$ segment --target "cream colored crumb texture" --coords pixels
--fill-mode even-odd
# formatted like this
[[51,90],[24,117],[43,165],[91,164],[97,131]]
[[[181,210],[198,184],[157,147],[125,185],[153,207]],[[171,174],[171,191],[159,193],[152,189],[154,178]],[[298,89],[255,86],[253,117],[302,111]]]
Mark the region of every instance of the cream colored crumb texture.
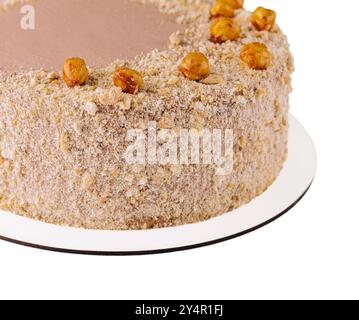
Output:
[[[240,39],[217,44],[209,41],[209,11],[214,1],[144,0],[159,5],[161,11],[179,14],[178,22],[186,24],[187,30],[171,35],[169,49],[161,52],[155,50],[129,61],[118,61],[103,69],[90,69],[90,75],[86,85],[68,89],[62,78],[62,74],[39,70],[34,71],[0,72],[0,207],[25,216],[56,224],[96,229],[140,229],[172,226],[201,221],[220,215],[249,202],[268,188],[281,171],[287,152],[289,94],[291,90],[292,59],[286,38],[276,24],[271,31],[257,31],[251,24],[249,11],[238,10],[234,19],[242,29]],[[230,174],[221,176],[216,174],[216,165],[131,165],[122,158],[130,142],[126,141],[126,132],[133,128],[146,129],[149,121],[156,121],[159,128],[182,129],[232,129],[234,137],[234,167]],[[191,51],[200,51],[207,56],[211,66],[211,74],[203,81],[190,81],[180,74],[178,67],[186,54]],[[250,42],[265,43],[271,53],[271,63],[267,70],[254,70],[239,61],[241,47]],[[112,75],[116,67],[126,65],[143,73],[144,86],[137,95],[126,94],[112,84]]]

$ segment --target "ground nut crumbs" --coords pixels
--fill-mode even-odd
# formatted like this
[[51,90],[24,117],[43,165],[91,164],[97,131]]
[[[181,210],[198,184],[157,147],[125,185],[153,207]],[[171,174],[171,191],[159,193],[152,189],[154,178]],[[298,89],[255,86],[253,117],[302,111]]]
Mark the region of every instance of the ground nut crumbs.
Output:
[[[286,157],[288,126],[288,96],[291,90],[290,75],[293,70],[293,62],[286,37],[275,24],[270,31],[257,32],[251,22],[251,13],[238,9],[233,20],[240,29],[234,40],[215,43],[210,41],[210,11],[214,0],[138,0],[158,5],[162,12],[176,14],[178,22],[186,25],[186,31],[172,34],[167,51],[154,50],[138,56],[130,61],[119,60],[104,68],[90,68],[88,80],[83,86],[69,87],[48,70],[21,70],[11,73],[0,71],[0,156],[0,207],[50,223],[97,229],[133,229],[163,227],[206,220],[247,203],[267,189],[278,175]],[[146,128],[150,120],[165,128],[203,128],[234,129],[234,172],[226,176],[215,176],[213,166],[172,166],[128,165],[123,158],[127,145],[126,133],[129,128]],[[267,70],[257,71],[238,61],[242,47],[251,42],[265,43],[271,53],[271,62]],[[202,52],[208,59],[212,72],[200,81],[190,81],[177,69],[185,56],[192,51]],[[124,92],[113,84],[113,71],[122,66],[129,66],[141,73],[143,80],[141,91],[134,95]]]
[[93,102],[87,102],[84,107],[84,110],[88,112],[90,115],[94,116],[98,111],[98,109],[97,105]]
[[212,74],[210,75],[204,79],[200,81],[203,84],[212,85],[216,85],[222,83],[224,80],[222,76],[217,74]]

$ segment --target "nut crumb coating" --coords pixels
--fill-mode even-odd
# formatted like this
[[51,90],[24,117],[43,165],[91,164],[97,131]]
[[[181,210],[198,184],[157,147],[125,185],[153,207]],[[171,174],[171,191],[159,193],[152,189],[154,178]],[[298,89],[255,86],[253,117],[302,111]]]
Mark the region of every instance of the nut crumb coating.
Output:
[[[86,85],[70,88],[61,80],[61,74],[42,70],[20,70],[11,73],[0,71],[0,207],[28,217],[55,224],[93,229],[120,230],[159,228],[203,221],[222,214],[246,204],[266,190],[279,175],[287,154],[289,93],[291,92],[291,77],[293,62],[286,37],[275,24],[270,31],[258,31],[252,27],[250,12],[239,10],[233,20],[241,29],[241,37],[233,41],[214,43],[209,41],[210,26],[209,13],[213,1],[191,1],[186,4],[181,0],[142,0],[142,2],[158,4],[162,12],[177,13],[179,22],[187,26],[186,31],[172,34],[167,51],[152,50],[129,61],[117,61],[105,68],[91,68]],[[146,130],[149,121],[155,121],[160,129],[232,129],[234,136],[234,171],[229,175],[217,176],[213,165],[130,165],[122,157],[130,142],[125,140],[128,129],[137,128]],[[208,59],[211,66],[210,75],[199,81],[191,81],[182,75],[178,67],[189,52],[202,52]],[[267,69],[258,71],[239,61],[241,49],[247,44],[255,42],[266,44],[271,54],[271,63]],[[142,74],[143,86],[136,95],[125,93],[113,83],[113,71],[122,66],[129,66]]]

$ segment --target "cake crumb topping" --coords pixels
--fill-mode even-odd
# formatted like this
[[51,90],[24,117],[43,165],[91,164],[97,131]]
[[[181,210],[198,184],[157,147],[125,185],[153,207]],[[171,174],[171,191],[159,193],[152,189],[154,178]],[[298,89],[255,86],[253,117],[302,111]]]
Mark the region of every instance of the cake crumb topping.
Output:
[[95,103],[90,101],[91,102],[87,102],[84,106],[84,110],[88,112],[90,115],[94,116],[98,112],[98,108],[96,104]]

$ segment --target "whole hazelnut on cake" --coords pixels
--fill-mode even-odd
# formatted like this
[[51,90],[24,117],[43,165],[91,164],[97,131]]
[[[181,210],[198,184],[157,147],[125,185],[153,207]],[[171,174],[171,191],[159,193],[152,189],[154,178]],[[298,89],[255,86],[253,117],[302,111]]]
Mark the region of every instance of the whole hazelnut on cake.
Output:
[[217,0],[212,7],[210,11],[210,14],[212,18],[219,17],[234,17],[235,15],[235,9],[225,0]]
[[244,0],[223,0],[226,2],[234,9],[239,9],[243,8]]
[[77,57],[73,57],[66,60],[65,60],[63,68],[63,78],[68,87],[74,87],[80,85],[82,85],[87,81],[89,73],[85,62],[82,58]]
[[245,63],[251,68],[257,70],[264,70],[268,68],[270,64],[271,60],[271,56],[270,52],[265,44],[256,42],[252,42],[254,43],[250,43],[243,46],[240,53],[240,59]]
[[209,75],[210,71],[210,67],[208,59],[203,53],[199,52],[191,52],[184,58],[179,67],[179,71],[187,78],[191,80],[195,80],[195,81],[204,79],[205,78]]
[[215,43],[222,43],[226,41],[230,41],[237,40],[240,36],[240,28],[233,19],[229,18],[221,17],[213,20],[210,27],[210,34],[211,32],[210,40]]
[[258,7],[253,13],[251,17],[251,22],[255,28],[259,31],[270,31],[273,27],[275,23],[276,19],[276,12],[272,10],[261,7]]
[[143,83],[143,79],[141,74],[137,71],[124,67],[119,67],[121,68],[117,68],[114,74],[113,79],[114,85],[121,88],[124,93],[135,94],[139,92],[139,91],[142,87]]

